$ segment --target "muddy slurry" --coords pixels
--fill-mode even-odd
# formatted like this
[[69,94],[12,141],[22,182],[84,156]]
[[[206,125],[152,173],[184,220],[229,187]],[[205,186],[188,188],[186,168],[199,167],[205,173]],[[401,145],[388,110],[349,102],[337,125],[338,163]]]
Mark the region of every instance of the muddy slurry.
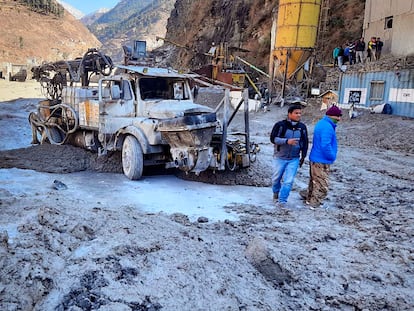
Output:
[[32,147],[0,151],[1,168],[10,168],[14,167],[24,169],[29,169],[41,172],[56,173],[69,173],[90,170],[100,172],[122,173],[122,167],[120,153],[113,153],[100,157],[95,153],[85,150],[81,148],[69,145],[53,145],[46,143],[45,144],[30,146]]
[[[321,208],[311,211],[301,201],[298,192],[306,187],[309,175],[308,159],[299,171],[286,209],[273,208],[270,180],[273,147],[268,138],[274,122],[286,117],[287,107],[270,106],[270,111],[251,113],[251,139],[261,147],[256,160],[248,169],[231,172],[206,172],[198,175],[178,173],[179,177],[198,181],[196,190],[184,189],[200,193],[199,208],[216,198],[204,190],[206,183],[221,185],[226,194],[249,198],[248,203],[222,204],[228,215],[236,214],[238,218],[211,221],[208,216],[194,218],[187,212],[165,212],[171,203],[170,186],[151,190],[149,195],[165,197],[159,211],[145,211],[144,184],[151,183],[149,179],[132,182],[125,177],[125,188],[132,188],[136,193],[135,201],[126,201],[122,191],[112,193],[110,184],[102,197],[88,197],[105,185],[97,176],[102,172],[109,172],[110,176],[123,176],[118,153],[98,158],[96,154],[72,146],[30,145],[30,130],[25,113],[19,113],[26,102],[17,101],[13,104],[0,104],[0,120],[3,142],[15,141],[17,148],[4,148],[0,153],[1,178],[0,193],[0,310],[98,310],[102,311],[149,310],[414,310],[414,161],[414,120],[390,115],[374,115],[362,110],[357,118],[351,120],[345,116],[337,128],[339,148],[338,159],[332,167],[329,195]],[[314,125],[322,115],[317,104],[304,109],[302,118],[312,135]],[[74,184],[64,183],[66,188],[55,182],[80,171],[88,171],[81,189],[74,189]],[[16,188],[9,186],[17,177],[20,183]],[[110,182],[124,183],[117,178],[111,178]],[[236,185],[248,185],[252,187],[240,188]],[[236,131],[239,125],[236,121],[233,126]]]

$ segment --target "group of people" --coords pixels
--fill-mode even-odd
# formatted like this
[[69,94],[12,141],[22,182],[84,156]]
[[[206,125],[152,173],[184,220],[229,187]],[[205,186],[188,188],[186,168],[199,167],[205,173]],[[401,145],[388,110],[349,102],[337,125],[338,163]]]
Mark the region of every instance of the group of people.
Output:
[[[302,112],[302,105],[296,103],[289,106],[288,110],[287,119],[278,122],[274,125],[270,136],[270,140],[274,145],[272,182],[273,200],[278,206],[282,207],[286,206],[287,202],[297,171],[303,164],[307,155],[309,141],[307,128],[305,124],[300,121]],[[312,209],[320,206],[327,195],[329,182],[328,183],[330,165],[336,160],[337,150],[336,130],[337,123],[341,120],[342,112],[337,106],[332,106],[326,111],[326,115],[315,125],[313,137],[312,148],[309,156],[310,164],[310,178],[307,190],[300,192],[301,196]]]
[[[354,42],[347,43],[345,47],[341,45],[334,48],[332,56],[334,60],[334,67],[338,66],[340,69],[342,65],[347,63],[351,65],[358,63],[365,63],[366,60],[371,61],[379,60],[381,56],[382,50],[384,44],[380,37],[372,37],[367,45],[365,42],[363,37]],[[365,50],[367,54],[365,58]]]
[[368,42],[367,51],[367,57],[369,61],[372,61],[379,60],[381,56],[383,46],[383,42],[381,41],[380,37],[372,37],[370,41]]

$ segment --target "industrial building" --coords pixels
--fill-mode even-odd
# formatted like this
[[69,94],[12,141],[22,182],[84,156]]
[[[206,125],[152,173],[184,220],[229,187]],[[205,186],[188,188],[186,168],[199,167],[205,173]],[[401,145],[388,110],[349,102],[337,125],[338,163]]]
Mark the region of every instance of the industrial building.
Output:
[[397,57],[401,56],[414,55],[414,40],[412,40],[412,35],[414,27],[414,0],[366,0],[363,30],[363,36],[367,42],[372,37],[380,37],[384,43],[383,52],[385,54],[390,54]]
[[359,68],[355,70],[350,68],[341,74],[339,84],[339,102],[346,107],[352,106],[369,108],[376,105],[389,104],[392,108],[392,114],[414,118],[414,42],[411,38],[414,27],[414,0],[366,0],[363,33],[366,43],[373,37],[380,37],[384,44],[382,52],[386,56],[387,60],[366,64],[365,68]]

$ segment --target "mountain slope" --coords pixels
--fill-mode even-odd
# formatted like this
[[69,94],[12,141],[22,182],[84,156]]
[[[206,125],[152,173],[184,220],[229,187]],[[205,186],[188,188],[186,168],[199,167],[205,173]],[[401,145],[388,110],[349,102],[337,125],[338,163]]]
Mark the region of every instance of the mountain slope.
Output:
[[124,0],[119,2],[115,7],[98,19],[97,23],[102,25],[103,24],[109,25],[112,24],[116,24],[123,20],[128,18],[132,15],[141,10],[154,1],[150,0],[144,0],[136,1]]
[[114,61],[120,61],[122,58],[122,45],[132,45],[132,40],[147,40],[147,49],[151,50],[163,44],[156,41],[156,36],[165,37],[167,21],[174,4],[175,0],[144,0],[140,1],[132,0],[124,0],[119,3],[111,10],[103,15],[88,27],[97,37],[103,44],[103,52],[111,56]]
[[77,19],[81,19],[85,14],[67,3],[61,0],[56,0],[58,3],[62,5],[65,9],[66,10],[71,14]]
[[[202,52],[207,52],[213,43],[226,42],[230,46],[242,48],[250,51],[239,55],[262,69],[266,70],[268,66],[271,43],[270,33],[273,19],[277,17],[278,1],[264,0],[209,0],[199,1],[177,0],[173,11],[168,21],[166,38],[189,48],[181,49],[175,48],[176,52],[169,62],[173,66],[179,68],[193,68],[201,64],[205,64],[211,61],[200,53],[193,53],[188,50],[196,50]],[[365,0],[329,0],[330,8],[326,25],[327,32],[320,35],[319,49],[316,54],[318,61],[324,63],[330,62],[333,48],[350,40],[355,40],[361,36],[364,14]]]
[[0,19],[2,22],[2,27],[0,27],[0,62],[7,62],[23,64],[30,63],[39,63],[43,61],[53,61],[63,59],[72,59],[83,55],[89,47],[99,47],[101,44],[93,34],[79,21],[65,11],[62,17],[38,13],[30,10],[28,6],[16,3],[14,0],[0,0]]
[[84,16],[80,19],[83,24],[87,26],[91,25],[97,21],[100,17],[110,11],[111,10],[106,8],[102,8],[90,14]]

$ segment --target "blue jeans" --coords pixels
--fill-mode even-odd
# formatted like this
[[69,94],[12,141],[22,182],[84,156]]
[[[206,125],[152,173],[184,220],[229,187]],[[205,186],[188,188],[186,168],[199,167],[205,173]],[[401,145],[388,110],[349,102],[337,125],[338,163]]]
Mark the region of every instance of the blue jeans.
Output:
[[293,184],[294,178],[297,172],[299,165],[299,158],[296,158],[288,160],[277,158],[273,158],[272,189],[274,193],[278,194],[279,198],[279,202],[286,203]]

